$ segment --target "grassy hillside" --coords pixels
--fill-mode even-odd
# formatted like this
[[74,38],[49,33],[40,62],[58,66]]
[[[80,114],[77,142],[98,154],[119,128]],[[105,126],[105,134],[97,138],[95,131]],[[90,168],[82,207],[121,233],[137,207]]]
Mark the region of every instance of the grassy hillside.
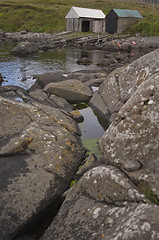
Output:
[[132,27],[131,33],[141,32],[140,33],[148,35],[159,35],[159,7],[151,5],[145,4],[141,4],[135,0],[86,0],[23,0],[0,0],[0,28],[6,32],[18,31],[22,30],[26,30],[34,32],[42,32],[51,33],[64,31],[66,26],[65,21],[65,16],[68,12],[72,6],[86,7],[90,8],[101,9],[106,15],[112,8],[135,9],[139,10],[144,17],[139,23]]

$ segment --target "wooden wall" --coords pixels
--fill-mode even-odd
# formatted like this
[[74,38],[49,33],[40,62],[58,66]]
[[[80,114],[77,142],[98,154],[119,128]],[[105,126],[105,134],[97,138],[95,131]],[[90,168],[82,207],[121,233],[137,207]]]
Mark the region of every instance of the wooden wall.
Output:
[[89,22],[89,31],[97,33],[104,32],[105,32],[105,19],[100,20],[94,19],[84,18],[72,19],[74,18],[70,18],[66,19],[66,27],[67,31],[80,32],[82,32],[83,24]]
[[132,25],[136,23],[138,20],[137,18],[118,18],[117,23],[117,33],[121,33],[123,31],[127,29]]

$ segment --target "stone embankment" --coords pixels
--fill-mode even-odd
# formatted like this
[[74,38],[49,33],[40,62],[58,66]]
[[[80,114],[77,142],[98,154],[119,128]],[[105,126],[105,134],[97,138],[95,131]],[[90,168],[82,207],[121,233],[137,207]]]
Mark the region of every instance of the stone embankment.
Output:
[[138,50],[142,55],[155,49],[158,48],[159,37],[140,37],[142,36],[135,37],[131,37],[127,35],[119,36],[104,34],[89,34],[81,35],[76,33],[66,32],[61,33],[57,34],[35,33],[24,31],[12,33],[5,33],[2,31],[0,31],[0,42],[7,41],[11,41],[16,43],[27,42],[36,44],[39,50],[47,51],[59,47],[64,47],[68,46],[79,47],[90,49],[100,49],[109,52],[118,52],[118,51],[130,53],[132,51]]

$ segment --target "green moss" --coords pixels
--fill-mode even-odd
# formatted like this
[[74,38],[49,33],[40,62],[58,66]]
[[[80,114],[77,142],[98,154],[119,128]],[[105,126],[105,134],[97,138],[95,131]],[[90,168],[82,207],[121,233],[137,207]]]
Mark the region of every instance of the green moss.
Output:
[[92,139],[82,139],[82,143],[85,148],[91,153],[92,153],[98,158],[99,158],[101,157],[101,153],[99,149],[98,144],[99,138],[94,138]]
[[153,203],[157,205],[159,205],[159,200],[157,196],[152,190],[150,186],[145,182],[143,181],[139,183],[138,186],[140,190],[146,197],[147,198]]
[[72,180],[70,183],[69,188],[73,187],[77,181],[78,180]]

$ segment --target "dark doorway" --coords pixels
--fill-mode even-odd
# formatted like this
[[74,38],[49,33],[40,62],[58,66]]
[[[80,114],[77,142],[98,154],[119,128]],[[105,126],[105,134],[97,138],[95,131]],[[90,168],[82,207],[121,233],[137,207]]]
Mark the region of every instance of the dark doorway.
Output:
[[117,18],[113,18],[109,17],[110,18],[106,18],[106,32],[112,34],[117,32]]
[[82,21],[82,32],[88,32],[90,29],[90,21]]

